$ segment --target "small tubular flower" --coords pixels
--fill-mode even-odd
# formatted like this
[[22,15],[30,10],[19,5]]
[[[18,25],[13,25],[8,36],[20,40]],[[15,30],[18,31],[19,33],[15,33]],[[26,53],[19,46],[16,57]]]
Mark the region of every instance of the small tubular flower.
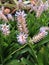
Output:
[[26,15],[23,10],[22,12],[20,11],[18,12],[16,12],[15,16],[20,16],[25,17]]
[[49,27],[45,27],[47,26],[43,27],[45,26],[42,27],[40,28],[40,32],[47,31],[49,31]]
[[12,15],[11,14],[7,14],[8,19],[14,21],[14,19]]
[[24,44],[27,42],[27,37],[28,35],[23,33],[19,33],[21,34],[17,35],[17,39],[19,43],[23,45]]

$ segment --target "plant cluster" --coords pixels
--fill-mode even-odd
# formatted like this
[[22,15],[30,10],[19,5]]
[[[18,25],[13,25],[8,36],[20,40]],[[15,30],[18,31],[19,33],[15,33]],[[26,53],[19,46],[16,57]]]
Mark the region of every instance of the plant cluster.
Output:
[[9,0],[1,0],[0,3],[0,7],[1,5],[0,10],[0,65],[49,65],[49,0],[44,1],[40,0],[34,0],[26,1],[18,0],[20,1],[12,0],[7,1]]

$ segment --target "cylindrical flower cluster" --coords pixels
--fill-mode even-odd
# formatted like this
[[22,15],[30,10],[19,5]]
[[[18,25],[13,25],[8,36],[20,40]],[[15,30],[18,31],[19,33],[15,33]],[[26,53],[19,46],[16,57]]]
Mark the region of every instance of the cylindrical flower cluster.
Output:
[[39,41],[45,37],[48,33],[47,31],[49,31],[49,27],[42,27],[41,26],[40,31],[38,34],[33,37],[32,41],[35,43],[39,42]]
[[26,21],[25,17],[26,15],[23,10],[22,12],[20,11],[15,13],[17,14],[14,16],[17,16],[17,22],[18,20],[17,25],[18,29],[20,32],[24,32],[26,35],[28,33]]
[[[18,11],[20,12],[16,12],[15,16],[17,16],[17,25],[18,29],[21,34],[18,35],[17,38],[19,40],[22,40],[18,42],[24,44],[26,43],[26,41],[24,43],[24,40],[26,40],[27,36],[26,38],[27,35],[28,37],[28,31],[26,21],[25,16],[27,15],[23,12],[25,11]],[[20,38],[21,38],[22,39],[20,39]]]
[[43,32],[39,33],[39,34],[34,36],[32,40],[35,44],[36,43],[38,42],[45,37],[46,34],[47,36],[47,32]]
[[1,30],[4,35],[9,35],[10,31],[9,28],[9,24],[8,26],[5,22],[5,24],[1,24],[0,26]]
[[40,16],[44,10],[44,6],[43,1],[38,8],[36,13],[36,17],[40,17]]

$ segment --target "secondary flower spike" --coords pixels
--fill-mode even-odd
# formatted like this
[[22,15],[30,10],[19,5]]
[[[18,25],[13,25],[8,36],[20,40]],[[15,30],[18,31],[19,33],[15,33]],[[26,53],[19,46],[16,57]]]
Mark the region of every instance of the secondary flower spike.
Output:
[[44,3],[42,2],[38,8],[36,13],[36,17],[40,17],[41,15],[44,10]]
[[1,24],[0,26],[1,30],[4,35],[9,35],[10,31],[9,28],[9,24],[8,26],[5,22],[5,24]]
[[35,43],[39,42],[39,41],[45,37],[48,33],[49,32],[44,32],[46,31],[39,33],[33,37],[32,41]]
[[48,34],[49,28],[49,27],[45,27],[47,26],[43,27],[45,26],[41,27],[39,33],[33,37],[32,41],[36,43],[40,41],[42,39]]

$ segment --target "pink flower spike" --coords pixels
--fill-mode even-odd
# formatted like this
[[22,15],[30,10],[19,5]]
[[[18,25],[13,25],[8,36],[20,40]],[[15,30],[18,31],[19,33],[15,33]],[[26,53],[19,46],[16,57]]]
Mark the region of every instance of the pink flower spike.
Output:
[[42,32],[41,32],[34,36],[33,37],[32,41],[35,43],[39,42],[39,41],[45,37],[48,33],[49,32],[44,31]]
[[42,2],[38,9],[36,13],[36,17],[40,17],[42,13],[44,10],[44,4]]
[[4,35],[9,35],[10,31],[9,28],[9,24],[8,26],[5,22],[5,24],[1,24],[0,26],[1,30]]

